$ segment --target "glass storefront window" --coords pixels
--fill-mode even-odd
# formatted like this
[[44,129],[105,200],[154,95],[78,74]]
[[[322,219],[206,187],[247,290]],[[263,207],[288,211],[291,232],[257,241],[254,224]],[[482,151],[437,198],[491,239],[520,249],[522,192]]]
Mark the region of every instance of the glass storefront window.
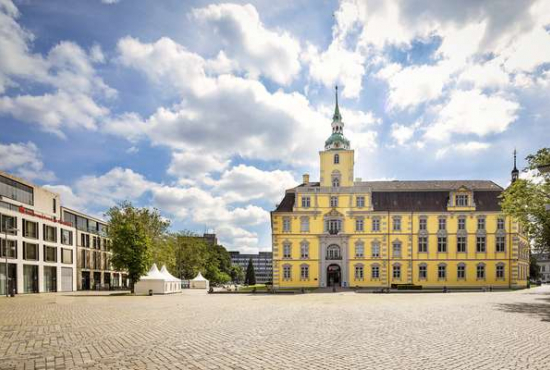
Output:
[[38,293],[38,266],[30,265],[23,265],[23,287],[24,293]]
[[44,291],[47,292],[53,292],[57,291],[57,269],[56,267],[48,266],[44,266]]

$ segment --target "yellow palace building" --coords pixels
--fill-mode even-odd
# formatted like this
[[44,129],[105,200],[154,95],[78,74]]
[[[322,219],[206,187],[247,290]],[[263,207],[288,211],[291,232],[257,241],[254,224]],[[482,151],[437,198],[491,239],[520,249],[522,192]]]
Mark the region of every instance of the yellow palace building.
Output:
[[[363,181],[354,178],[354,152],[343,133],[344,126],[336,97],[336,104],[332,125],[332,135],[326,140],[324,150],[320,152],[320,182],[311,182],[307,174],[303,176],[303,183],[286,191],[283,200],[271,214],[273,261],[273,283],[275,288],[340,286],[345,287],[380,288],[413,285],[425,288],[470,288],[474,287],[521,288],[527,285],[529,270],[529,245],[518,223],[502,212],[499,205],[499,196],[504,189],[491,181],[467,180],[435,181]],[[517,178],[518,172],[514,164],[512,182]]]

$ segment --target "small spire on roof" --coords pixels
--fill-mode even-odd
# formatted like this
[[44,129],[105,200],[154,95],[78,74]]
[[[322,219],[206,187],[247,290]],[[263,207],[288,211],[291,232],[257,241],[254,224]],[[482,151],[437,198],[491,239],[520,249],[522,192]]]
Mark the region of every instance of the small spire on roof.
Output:
[[340,112],[339,113],[338,95],[338,87],[336,84],[335,89],[335,111],[333,116],[333,120],[336,121],[341,121],[342,118]]
[[516,181],[519,177],[519,172],[516,165],[516,158],[517,152],[515,147],[514,150],[514,166],[512,171],[511,172],[511,179],[512,183]]

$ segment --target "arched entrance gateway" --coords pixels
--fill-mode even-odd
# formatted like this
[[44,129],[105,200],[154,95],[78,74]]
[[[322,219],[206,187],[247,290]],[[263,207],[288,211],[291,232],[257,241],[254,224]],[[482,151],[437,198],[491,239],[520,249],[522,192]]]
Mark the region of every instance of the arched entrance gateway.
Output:
[[327,267],[327,286],[340,286],[341,284],[341,269],[339,265],[335,264],[332,264]]

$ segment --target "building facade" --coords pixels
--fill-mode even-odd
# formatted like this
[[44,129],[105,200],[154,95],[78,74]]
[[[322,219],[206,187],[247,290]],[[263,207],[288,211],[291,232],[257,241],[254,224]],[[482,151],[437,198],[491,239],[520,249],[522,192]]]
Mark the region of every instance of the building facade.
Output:
[[74,225],[75,231],[77,262],[76,266],[77,274],[77,290],[97,290],[124,289],[128,287],[128,279],[126,274],[122,272],[113,270],[111,262],[110,240],[107,237],[107,224],[103,221],[77,211],[62,206],[62,214],[64,222]]
[[260,284],[270,283],[272,281],[273,269],[273,261],[271,252],[260,252],[257,254],[242,254],[237,251],[229,251],[231,258],[232,265],[241,267],[246,274],[250,258],[254,267],[256,282]]
[[325,141],[325,149],[320,152],[320,182],[311,182],[308,174],[304,175],[303,183],[287,191],[278,207],[271,214],[273,262],[273,281],[275,287],[325,287],[330,286],[383,288],[407,284],[429,287],[484,287],[521,288],[527,285],[529,270],[529,246],[519,224],[503,213],[499,205],[499,196],[504,189],[491,181],[363,181],[354,178],[354,152],[343,133],[344,125],[337,102],[332,124],[332,135]]
[[544,283],[550,283],[550,254],[548,253],[540,253],[536,255],[534,255],[534,256],[537,262],[537,265],[539,269],[540,275],[540,280]]
[[0,295],[6,294],[6,287],[9,293],[28,293],[74,291],[77,287],[76,270],[76,247],[75,230],[72,225],[62,220],[59,195],[4,172],[0,173]]

